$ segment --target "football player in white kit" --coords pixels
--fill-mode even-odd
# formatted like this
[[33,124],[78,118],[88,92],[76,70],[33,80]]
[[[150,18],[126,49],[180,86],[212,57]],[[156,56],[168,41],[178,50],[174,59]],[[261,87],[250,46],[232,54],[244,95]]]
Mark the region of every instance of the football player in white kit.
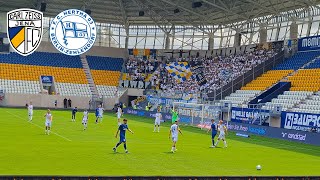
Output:
[[123,112],[120,106],[118,106],[117,111],[118,127],[119,126],[122,124],[120,119],[123,113]]
[[225,137],[225,136],[227,132],[227,127],[224,125],[222,120],[220,120],[218,125],[218,129],[219,133],[218,139],[214,146],[216,147],[221,139],[224,143],[224,148],[228,147],[227,146],[227,143]]
[[84,127],[84,130],[88,129],[87,128],[88,119],[88,115],[89,115],[87,110],[86,109],[83,113],[82,123]]
[[46,114],[44,115],[45,119],[45,134],[49,135],[50,133],[51,126],[52,122],[52,117],[53,117],[50,111],[50,109],[48,109]]
[[177,150],[176,148],[176,144],[178,140],[178,135],[179,131],[182,136],[182,133],[178,125],[178,121],[174,121],[176,122],[172,125],[171,126],[169,133],[169,139],[172,138],[173,145],[172,146],[171,152],[173,153]]
[[33,115],[33,106],[31,101],[30,103],[27,108],[28,108],[28,113],[29,121],[32,121]]
[[157,113],[155,115],[155,120],[154,131],[152,132],[156,132],[156,128],[158,127],[157,133],[158,132],[160,131],[160,122],[162,118],[162,116],[160,112],[160,109],[158,109]]

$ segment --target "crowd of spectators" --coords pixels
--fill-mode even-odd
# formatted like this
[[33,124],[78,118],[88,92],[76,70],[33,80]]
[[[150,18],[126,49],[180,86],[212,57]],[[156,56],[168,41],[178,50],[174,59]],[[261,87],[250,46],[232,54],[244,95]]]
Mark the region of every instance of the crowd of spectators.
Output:
[[126,65],[126,73],[128,74],[127,79],[129,80],[144,81],[147,76],[147,74],[152,74],[156,68],[157,68],[158,64],[157,60],[150,58],[136,58],[130,57],[127,61],[125,67]]
[[178,92],[187,92],[191,94],[197,93],[203,90],[208,93],[209,93],[225,85],[243,74],[259,64],[263,63],[264,61],[277,54],[273,51],[258,50],[254,51],[238,55],[222,56],[202,58],[177,58],[172,61],[192,62],[192,61],[196,62],[200,61],[203,67],[203,74],[208,82],[205,85],[199,86],[195,78],[191,78],[181,83],[177,83],[175,79],[166,71],[164,63],[159,63],[155,61],[150,61],[139,59],[133,60],[129,60],[127,64],[127,72],[129,72],[132,79],[142,80],[147,76],[143,73],[148,73],[153,75],[149,78],[152,87],[162,90],[166,94],[174,94]]

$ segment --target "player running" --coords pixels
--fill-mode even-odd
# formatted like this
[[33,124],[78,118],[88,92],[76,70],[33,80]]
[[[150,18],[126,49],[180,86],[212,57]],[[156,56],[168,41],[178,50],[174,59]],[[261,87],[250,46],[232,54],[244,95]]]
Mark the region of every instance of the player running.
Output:
[[119,125],[120,127],[121,123],[120,119],[123,114],[123,112],[120,106],[118,106],[117,111],[118,127]]
[[214,148],[215,146],[214,139],[217,133],[217,124],[216,124],[214,119],[211,120],[212,123],[210,128],[207,132],[208,134],[211,130],[212,131],[211,136],[212,134],[211,138],[212,136],[212,144],[211,148]]
[[49,135],[50,133],[50,132],[52,121],[53,116],[52,115],[50,109],[48,109],[46,114],[44,115],[45,119],[45,134]]
[[33,117],[33,106],[31,101],[30,104],[27,106],[28,112],[29,121],[32,121]]
[[216,147],[218,144],[220,140],[221,139],[224,143],[224,148],[227,148],[227,143],[225,139],[225,136],[227,132],[227,129],[225,125],[224,125],[222,120],[220,120],[218,125],[218,129],[219,133],[218,139],[214,146]]
[[120,139],[119,141],[113,149],[114,152],[116,152],[118,146],[122,144],[123,142],[124,144],[124,148],[126,153],[128,153],[128,152],[126,144],[126,139],[125,134],[126,136],[126,130],[127,130],[133,134],[133,130],[132,132],[128,127],[127,123],[127,119],[123,119],[123,124],[120,125],[116,133],[115,137],[116,139],[119,133],[120,130]]
[[175,121],[175,124],[172,125],[169,132],[169,139],[170,139],[172,135],[172,141],[173,143],[171,151],[173,154],[177,149],[176,150],[176,145],[178,138],[178,133],[179,131],[182,136],[182,133],[179,127],[178,126],[178,121]]
[[160,109],[158,109],[156,115],[155,116],[155,120],[154,131],[152,132],[156,132],[156,128],[158,127],[157,133],[158,132],[160,131],[160,122],[162,118],[162,116],[160,112]]
[[72,109],[72,122],[75,122],[76,118],[76,114],[78,111],[77,107],[76,107]]
[[88,115],[89,115],[87,110],[86,109],[83,113],[82,123],[84,127],[84,130],[88,129],[87,128],[88,119]]
[[96,107],[96,114],[95,112],[96,116],[96,123],[98,123],[99,121],[100,118],[100,123],[101,121],[102,123],[103,113],[104,109],[100,106],[102,105],[99,105],[97,109]]
[[176,111],[172,108],[171,112],[172,114],[172,124],[173,124],[177,121],[179,120],[177,109]]

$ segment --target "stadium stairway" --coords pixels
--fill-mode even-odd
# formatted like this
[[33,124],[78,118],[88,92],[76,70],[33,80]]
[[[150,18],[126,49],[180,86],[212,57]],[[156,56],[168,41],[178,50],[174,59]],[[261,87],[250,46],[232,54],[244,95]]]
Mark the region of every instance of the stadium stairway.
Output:
[[97,56],[86,56],[86,57],[91,73],[95,85],[96,85],[98,93],[103,96],[107,97],[122,96],[125,91],[126,90],[121,90],[117,88],[119,83],[121,72],[123,65],[124,62],[122,58],[103,57]]
[[80,54],[80,58],[83,66],[83,69],[86,75],[86,77],[88,81],[89,86],[92,93],[92,97],[94,98],[98,98],[99,96],[99,94],[96,86],[92,77],[92,75],[87,61],[86,56],[82,54],[81,56]]
[[[287,59],[282,63],[277,66],[272,70],[265,73],[256,79],[252,81],[245,86],[241,88],[241,90],[226,97],[225,99],[230,101],[237,106],[241,106],[244,104],[248,103],[248,102],[275,85],[278,81],[290,81],[292,84],[291,91],[312,91],[318,91],[320,88],[320,70],[314,69],[306,70],[308,69],[300,69],[303,68],[320,68],[320,63],[319,59],[320,53],[319,51],[313,51],[309,52],[299,52],[290,58]],[[300,101],[294,101],[292,105],[285,104],[283,109],[293,108],[301,102],[308,97],[301,97],[301,99],[294,99]],[[275,103],[284,102],[283,100],[274,100],[275,98],[270,101],[272,102],[267,102],[265,109],[275,105]],[[258,94],[256,94],[253,96],[248,95],[248,97],[242,99],[236,96],[240,96],[239,92],[242,94],[250,93],[253,91],[257,91]]]

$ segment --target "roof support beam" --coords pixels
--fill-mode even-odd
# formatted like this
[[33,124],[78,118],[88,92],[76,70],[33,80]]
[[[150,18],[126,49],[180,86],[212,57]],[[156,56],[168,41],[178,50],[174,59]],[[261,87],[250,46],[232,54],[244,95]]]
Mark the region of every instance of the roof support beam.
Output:
[[244,20],[246,20],[249,18],[247,17],[246,17],[240,14],[238,14],[233,11],[229,9],[224,8],[214,3],[210,2],[207,0],[202,0],[202,2],[204,2],[212,6],[224,11],[224,12],[228,12],[227,13],[236,15],[240,18]]

